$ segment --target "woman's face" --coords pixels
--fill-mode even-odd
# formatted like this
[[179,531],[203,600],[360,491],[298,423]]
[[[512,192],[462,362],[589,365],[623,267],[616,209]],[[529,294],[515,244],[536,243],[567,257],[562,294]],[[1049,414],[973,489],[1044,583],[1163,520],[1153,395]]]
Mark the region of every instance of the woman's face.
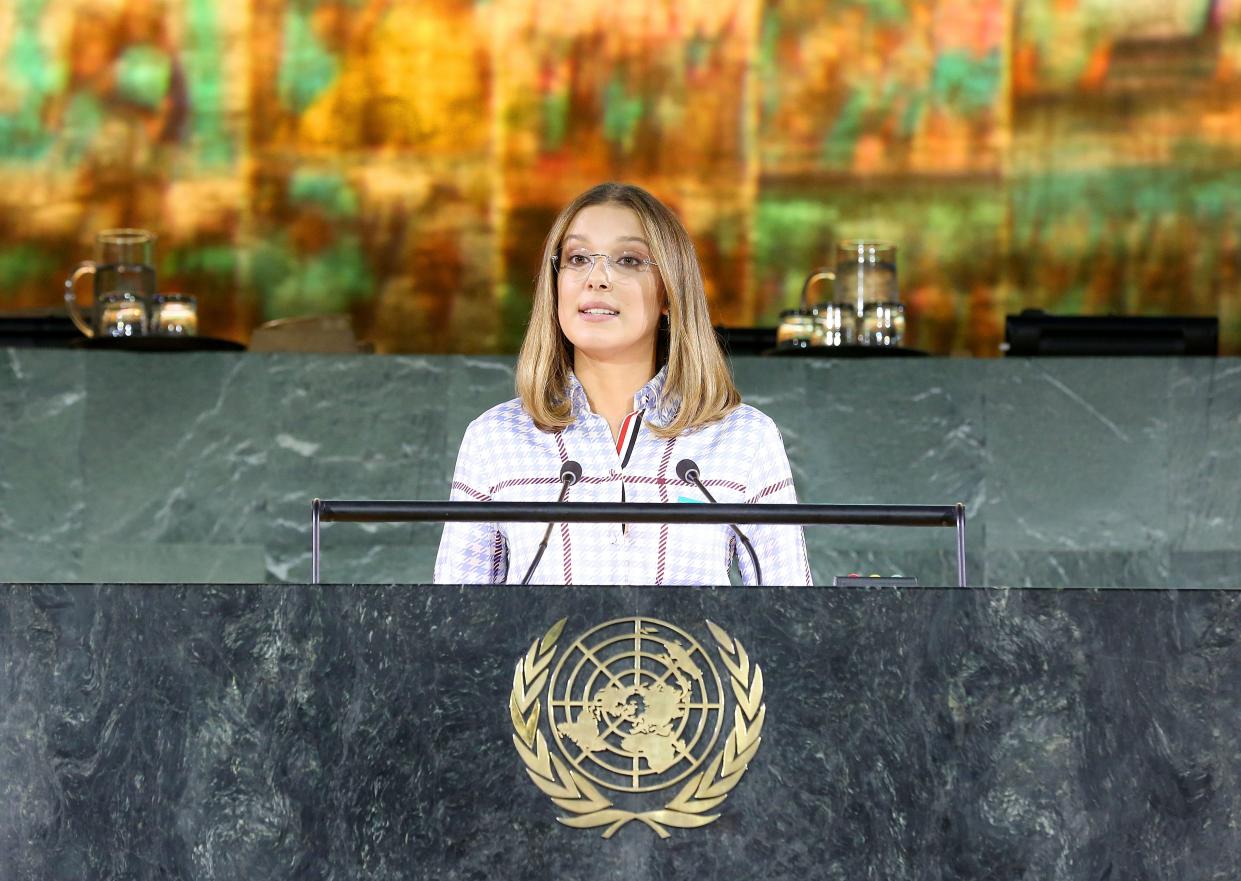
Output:
[[[599,361],[653,361],[660,314],[664,311],[664,293],[658,267],[642,262],[654,259],[638,216],[632,209],[612,203],[585,207],[575,216],[564,237],[558,259],[557,288],[557,310],[560,327],[577,352]],[[588,256],[603,254],[612,259],[596,257],[591,267]]]

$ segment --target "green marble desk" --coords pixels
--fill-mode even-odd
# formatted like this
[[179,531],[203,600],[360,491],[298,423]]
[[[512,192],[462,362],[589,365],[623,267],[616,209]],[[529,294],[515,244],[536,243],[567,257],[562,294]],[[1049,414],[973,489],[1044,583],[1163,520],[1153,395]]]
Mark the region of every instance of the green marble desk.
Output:
[[[170,355],[70,351],[0,350],[0,580],[237,582],[309,580],[309,504],[312,497],[444,499],[460,437],[470,419],[513,393],[511,358],[253,355],[221,353]],[[769,413],[781,427],[802,499],[829,504],[967,504],[971,584],[1070,586],[1241,586],[1241,361],[1233,359],[856,360],[737,359],[734,370],[745,399]],[[848,572],[915,575],[923,584],[956,583],[951,531],[818,528],[808,534],[813,572],[821,584]],[[438,527],[334,525],[325,530],[323,579],[400,584],[430,580]]]
[[[1241,643],[1241,592],[1224,590],[513,588],[324,585],[44,585],[0,585],[0,877],[7,881],[164,879],[191,881],[352,879],[625,879],[744,878],[981,881],[988,879],[1196,881],[1234,877],[1241,860]],[[557,823],[561,811],[531,782],[515,750],[509,702],[517,663],[554,621],[567,619],[560,646],[597,623],[632,616],[670,621],[711,646],[704,619],[726,630],[763,670],[765,721],[757,754],[708,827],[672,830],[666,841],[634,821],[609,838]]]

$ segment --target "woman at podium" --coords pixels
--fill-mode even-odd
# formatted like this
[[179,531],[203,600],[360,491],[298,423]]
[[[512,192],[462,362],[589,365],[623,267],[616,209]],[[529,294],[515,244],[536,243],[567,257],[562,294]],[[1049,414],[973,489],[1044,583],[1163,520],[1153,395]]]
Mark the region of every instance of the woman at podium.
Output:
[[[703,490],[720,503],[793,503],[797,499],[780,432],[769,417],[742,402],[711,324],[700,268],[688,233],[673,212],[644,189],[608,182],[582,193],[558,215],[545,241],[529,326],[516,365],[517,397],[490,409],[469,425],[459,450],[450,498],[463,501],[555,501],[562,493],[569,502],[708,503]],[[437,583],[726,585],[734,558],[744,584],[799,585],[811,583],[803,532],[799,525],[555,524],[550,531],[541,523],[447,523],[440,544],[434,576]]]

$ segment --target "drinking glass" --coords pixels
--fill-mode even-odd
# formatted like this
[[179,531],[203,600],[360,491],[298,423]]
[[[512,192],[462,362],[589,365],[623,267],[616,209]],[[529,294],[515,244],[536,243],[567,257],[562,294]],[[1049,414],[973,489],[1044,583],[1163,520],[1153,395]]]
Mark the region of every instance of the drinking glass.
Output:
[[128,292],[114,292],[103,295],[96,300],[94,310],[96,314],[96,336],[103,336],[119,338],[145,335],[147,328],[147,309],[145,301]]
[[150,324],[150,332],[155,335],[170,336],[197,336],[198,327],[196,301],[194,297],[176,293],[166,293],[155,296],[152,301]]
[[822,334],[814,311],[809,309],[792,309],[781,312],[779,325],[777,329],[777,346],[781,348],[803,347],[822,344]]
[[820,303],[814,308],[822,339],[822,346],[845,346],[854,344],[856,340],[856,324],[855,311],[852,304]]

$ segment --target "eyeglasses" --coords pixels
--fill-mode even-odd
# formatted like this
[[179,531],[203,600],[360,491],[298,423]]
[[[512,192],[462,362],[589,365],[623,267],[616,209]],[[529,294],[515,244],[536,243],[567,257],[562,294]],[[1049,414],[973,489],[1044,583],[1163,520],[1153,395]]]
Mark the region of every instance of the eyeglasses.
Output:
[[638,254],[627,252],[618,255],[598,254],[590,254],[578,251],[551,256],[552,264],[555,270],[578,275],[587,275],[593,270],[598,260],[603,258],[606,274],[614,272],[621,277],[634,277],[650,271],[650,267],[659,265],[655,262]]

